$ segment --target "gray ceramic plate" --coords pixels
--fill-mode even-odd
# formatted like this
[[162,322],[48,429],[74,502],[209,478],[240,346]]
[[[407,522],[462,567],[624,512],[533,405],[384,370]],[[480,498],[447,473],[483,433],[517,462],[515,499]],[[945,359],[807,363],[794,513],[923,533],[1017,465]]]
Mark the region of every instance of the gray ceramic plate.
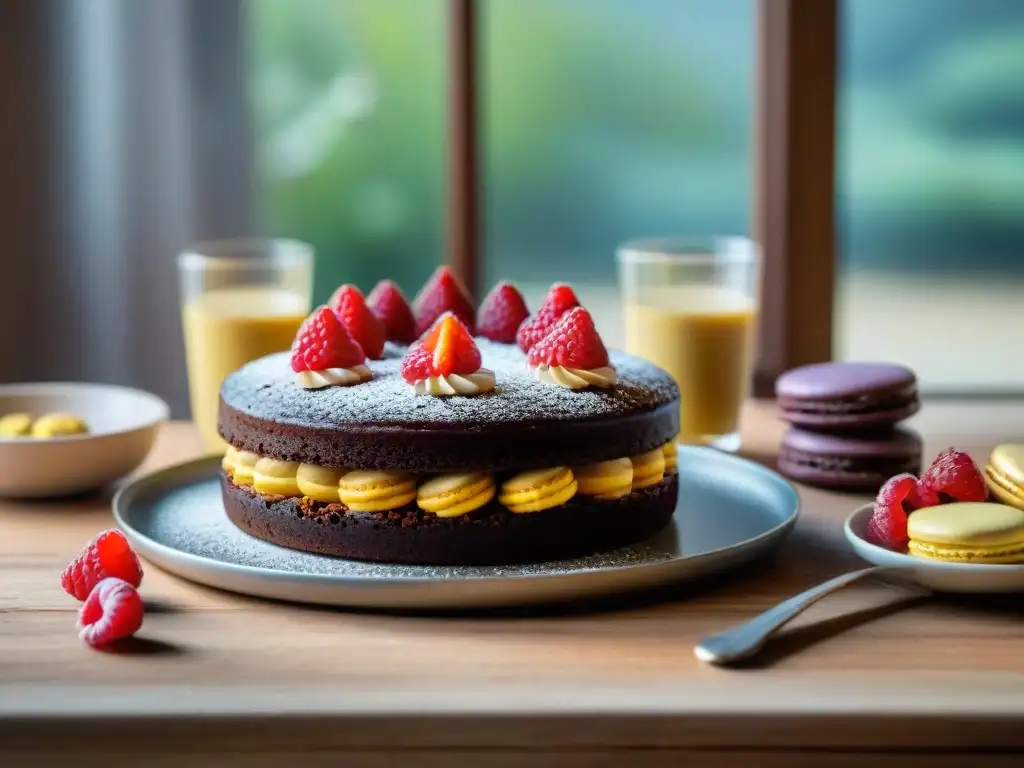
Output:
[[771,552],[784,540],[796,521],[800,501],[794,488],[774,472],[749,461],[708,448],[679,447],[680,500],[672,525],[642,545],[576,560],[520,566],[482,567],[447,567],[375,564],[292,551],[258,540],[237,529],[224,515],[217,477],[219,461],[208,458],[186,463],[144,477],[123,488],[114,499],[114,516],[134,546],[147,560],[177,575],[213,587],[256,596],[292,601],[355,607],[400,608],[472,608],[515,605],[591,597],[690,580],[725,571]]

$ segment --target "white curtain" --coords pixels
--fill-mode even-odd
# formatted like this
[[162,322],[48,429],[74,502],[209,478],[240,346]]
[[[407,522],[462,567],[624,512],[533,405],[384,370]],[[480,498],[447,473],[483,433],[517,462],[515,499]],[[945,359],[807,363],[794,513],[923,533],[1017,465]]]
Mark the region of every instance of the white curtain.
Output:
[[0,11],[0,163],[0,381],[47,380],[102,381],[144,387],[168,399],[176,416],[188,416],[174,255],[192,240],[257,234],[252,145],[246,84],[243,0],[3,0]]

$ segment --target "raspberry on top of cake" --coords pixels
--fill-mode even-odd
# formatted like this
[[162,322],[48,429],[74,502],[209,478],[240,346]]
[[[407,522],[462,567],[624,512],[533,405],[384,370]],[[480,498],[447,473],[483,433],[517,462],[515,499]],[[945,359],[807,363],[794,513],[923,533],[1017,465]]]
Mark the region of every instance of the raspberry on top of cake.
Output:
[[495,386],[495,375],[493,371],[482,367],[480,351],[469,331],[453,312],[446,311],[423,338],[409,349],[402,360],[401,373],[417,395],[446,396],[460,395],[469,396],[482,394],[493,391]]
[[617,378],[615,368],[610,365],[608,353],[587,310],[581,307],[574,307],[562,316],[547,335],[533,345],[528,354],[528,362],[532,375],[543,383],[575,390],[582,389],[592,386],[607,388],[615,385]]
[[373,374],[365,364],[366,356],[359,344],[352,339],[339,317],[329,307],[319,307],[303,322],[294,340],[291,352],[291,366],[299,386],[305,389],[317,389],[333,385],[348,386],[369,380]]
[[431,277],[414,299],[412,307],[416,322],[416,331],[418,335],[425,334],[446,311],[451,311],[464,324],[471,334],[475,331],[475,307],[466,290],[449,266],[444,265],[437,268]]
[[516,340],[520,348],[524,353],[528,353],[532,347],[549,333],[567,311],[581,305],[570,285],[563,283],[556,283],[551,286],[541,307],[535,314],[525,319],[517,331]]
[[386,335],[383,324],[367,305],[363,295],[355,285],[345,284],[338,288],[332,296],[328,304],[341,321],[351,338],[360,346],[367,357],[373,359],[381,359]]
[[481,303],[477,317],[477,333],[492,341],[509,344],[515,344],[518,329],[529,317],[529,312],[524,298],[518,289],[508,281],[501,281],[495,285]]

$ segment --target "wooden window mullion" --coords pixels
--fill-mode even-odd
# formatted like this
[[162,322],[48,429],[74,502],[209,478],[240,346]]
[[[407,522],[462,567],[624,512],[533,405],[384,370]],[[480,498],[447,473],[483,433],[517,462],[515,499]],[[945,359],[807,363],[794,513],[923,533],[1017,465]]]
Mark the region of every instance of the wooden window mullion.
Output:
[[473,296],[477,295],[482,271],[480,263],[480,209],[482,205],[482,189],[479,169],[478,100],[480,85],[478,78],[477,13],[475,0],[449,0],[448,81],[449,126],[448,177],[448,256],[453,269]]
[[758,24],[755,198],[754,236],[762,248],[763,264],[760,344],[755,370],[754,391],[757,396],[773,396],[775,378],[790,367],[831,359],[835,261],[835,126],[838,24],[837,0],[758,0]]

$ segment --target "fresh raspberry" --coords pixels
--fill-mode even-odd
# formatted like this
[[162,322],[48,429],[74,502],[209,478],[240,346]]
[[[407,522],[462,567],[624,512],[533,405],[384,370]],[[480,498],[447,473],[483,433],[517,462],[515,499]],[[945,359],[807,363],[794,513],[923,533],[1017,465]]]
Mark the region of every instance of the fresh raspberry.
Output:
[[421,340],[411,348],[402,361],[402,374],[406,381],[411,383],[435,376],[444,376],[454,374],[472,374],[481,368],[481,357],[480,352],[469,331],[451,311],[444,314]]
[[375,359],[381,359],[386,335],[384,325],[369,308],[362,294],[356,286],[347,283],[338,288],[329,300],[329,306],[335,311],[351,338],[361,346],[366,356]]
[[938,503],[951,500],[961,502],[981,502],[987,500],[987,489],[984,477],[978,467],[967,453],[950,448],[938,455],[931,465],[921,477],[919,484],[919,495],[924,497],[931,496]]
[[589,313],[583,307],[575,307],[567,312],[544,338],[534,344],[528,355],[528,365],[535,367],[542,364],[577,369],[591,370],[609,365],[608,353],[596,329]]
[[418,338],[416,331],[416,322],[411,309],[404,295],[396,284],[390,280],[382,280],[376,285],[367,298],[367,304],[384,326],[386,338],[392,341],[405,344],[411,343]]
[[339,317],[329,308],[324,306],[319,308],[304,321],[297,334],[291,349],[291,364],[293,371],[320,371],[332,368],[348,368],[365,363],[365,355],[360,345],[350,337]]
[[420,337],[447,311],[453,312],[472,334],[475,326],[475,312],[473,304],[464,287],[448,266],[439,266],[414,299],[412,306],[417,325],[416,332]]
[[109,577],[116,577],[136,587],[140,585],[143,573],[138,557],[121,531],[114,529],[108,529],[96,535],[61,574],[61,583],[63,590],[80,601],[84,601],[99,581]]
[[477,315],[477,334],[494,341],[511,344],[516,342],[517,331],[522,323],[529,315],[525,300],[519,291],[509,282],[503,281],[495,285],[482,302]]
[[568,284],[558,283],[551,286],[541,307],[533,316],[523,321],[518,330],[516,339],[520,348],[524,353],[528,353],[534,344],[544,338],[567,311],[580,305],[573,290]]
[[401,374],[406,381],[411,384],[428,379],[435,375],[433,367],[433,352],[427,349],[420,344],[415,344],[405,354],[401,362]]
[[938,505],[942,502],[937,492],[925,486],[922,480],[918,480],[915,488],[904,505],[911,510]]
[[144,616],[144,604],[137,590],[130,583],[111,576],[100,581],[90,593],[80,609],[77,625],[80,639],[94,647],[106,645],[114,641],[129,637],[139,630],[142,624]]
[[904,549],[908,541],[907,520],[909,511],[907,502],[916,489],[917,479],[914,475],[904,473],[890,478],[882,487],[877,496],[867,532],[868,541],[890,549],[899,550]]

